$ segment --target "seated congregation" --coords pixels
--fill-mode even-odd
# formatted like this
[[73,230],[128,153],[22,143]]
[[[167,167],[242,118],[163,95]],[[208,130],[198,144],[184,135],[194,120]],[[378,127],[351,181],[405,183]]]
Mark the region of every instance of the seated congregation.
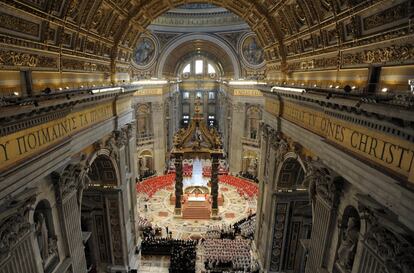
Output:
[[190,273],[196,272],[196,263],[197,251],[201,249],[202,264],[203,268],[202,272],[213,273],[234,273],[259,272],[259,263],[251,256],[251,240],[254,234],[254,230],[256,215],[253,214],[230,225],[214,225],[209,227],[207,232],[200,239],[194,240],[184,240],[172,239],[171,232],[167,238],[160,237],[159,227],[155,225],[143,218],[139,218],[139,227],[142,232],[141,255],[145,255],[170,256],[170,263],[169,272],[173,273],[177,272]]

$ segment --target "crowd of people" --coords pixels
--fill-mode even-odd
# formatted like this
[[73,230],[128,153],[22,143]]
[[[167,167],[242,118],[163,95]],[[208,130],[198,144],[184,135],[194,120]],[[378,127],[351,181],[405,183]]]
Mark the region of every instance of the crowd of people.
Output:
[[140,176],[139,181],[141,181],[145,179],[156,175],[156,171],[154,170],[146,170],[142,172],[141,172]]
[[207,239],[234,239],[235,237],[235,231],[232,225],[226,225],[222,224],[224,225],[218,225],[210,226],[207,231],[205,237]]
[[234,224],[235,233],[238,234],[239,234],[245,238],[252,239],[253,239],[255,230],[256,220],[256,214],[252,214],[254,215],[249,215],[248,217],[243,219],[239,221]]
[[171,232],[168,233],[168,227],[166,227],[167,237],[168,238],[158,237],[161,233],[161,228],[156,225],[154,226],[148,221],[142,217],[138,217],[139,226],[143,233],[140,250],[143,255],[153,255],[170,256],[170,264],[169,273],[195,273],[196,259],[196,247],[199,241],[189,240],[182,240],[172,239]]
[[228,271],[235,272],[233,271],[251,272],[251,264],[250,241],[243,239],[206,239],[203,243],[205,256],[204,263],[206,270],[209,270],[213,272],[221,272]]
[[194,273],[196,266],[196,251],[197,241],[189,240],[173,240],[171,254],[169,273]]
[[[210,226],[201,242],[204,248],[204,265],[207,273],[234,273],[259,272],[259,266],[258,262],[252,259],[250,251],[251,245],[251,240],[254,235],[254,230],[256,218],[256,214],[253,214],[231,225],[222,224]],[[139,217],[138,224],[143,233],[143,239],[141,245],[141,250],[143,255],[159,255],[170,256],[170,273],[191,273],[195,272],[196,264],[196,248],[199,241],[193,240],[180,240],[169,238],[156,237],[161,234],[161,228],[153,225],[145,218]]]
[[240,172],[239,175],[240,176],[244,178],[246,178],[253,181],[257,183],[259,182],[257,177],[254,175],[248,172]]
[[174,241],[168,238],[159,238],[151,236],[147,236],[142,240],[141,245],[141,253],[144,255],[170,255],[172,247],[172,242]]

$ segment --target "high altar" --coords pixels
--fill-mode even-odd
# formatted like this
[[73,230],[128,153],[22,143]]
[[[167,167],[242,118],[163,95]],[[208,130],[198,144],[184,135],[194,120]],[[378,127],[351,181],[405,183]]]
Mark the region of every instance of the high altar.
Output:
[[[202,219],[217,218],[219,206],[223,204],[223,199],[222,195],[218,193],[218,172],[219,160],[223,155],[222,142],[217,130],[213,127],[209,128],[204,119],[200,107],[200,102],[198,101],[195,106],[195,113],[187,129],[182,128],[175,134],[174,139],[173,148],[171,151],[171,157],[175,159],[175,169],[176,173],[175,190],[175,194],[171,194],[171,203],[175,205],[175,215],[187,219]],[[205,186],[191,186],[183,189],[183,159],[194,159],[196,158],[201,159],[211,159],[211,178],[209,184],[210,188]]]

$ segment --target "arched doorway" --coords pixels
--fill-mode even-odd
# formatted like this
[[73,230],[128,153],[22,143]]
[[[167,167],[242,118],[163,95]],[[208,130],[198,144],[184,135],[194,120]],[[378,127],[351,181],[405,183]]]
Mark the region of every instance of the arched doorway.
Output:
[[304,272],[307,254],[307,242],[310,238],[312,227],[312,209],[307,188],[304,184],[305,174],[305,168],[299,157],[293,154],[285,156],[285,160],[279,165],[277,176],[276,175],[274,200],[275,206],[275,216],[273,226],[272,250],[270,260],[270,271],[279,272]]
[[88,272],[106,272],[108,265],[123,265],[121,232],[120,224],[121,222],[119,208],[119,191],[116,189],[119,185],[119,176],[116,164],[112,158],[105,154],[100,154],[95,157],[90,166],[85,184],[85,188],[81,194],[81,219],[82,239],[85,246],[85,255],[87,264]]

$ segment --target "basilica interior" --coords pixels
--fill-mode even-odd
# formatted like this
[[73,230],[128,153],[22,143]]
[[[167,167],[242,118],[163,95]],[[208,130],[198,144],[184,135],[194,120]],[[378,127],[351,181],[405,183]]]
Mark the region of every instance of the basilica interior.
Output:
[[414,273],[414,2],[410,0],[211,0],[0,0],[0,273],[248,273]]

